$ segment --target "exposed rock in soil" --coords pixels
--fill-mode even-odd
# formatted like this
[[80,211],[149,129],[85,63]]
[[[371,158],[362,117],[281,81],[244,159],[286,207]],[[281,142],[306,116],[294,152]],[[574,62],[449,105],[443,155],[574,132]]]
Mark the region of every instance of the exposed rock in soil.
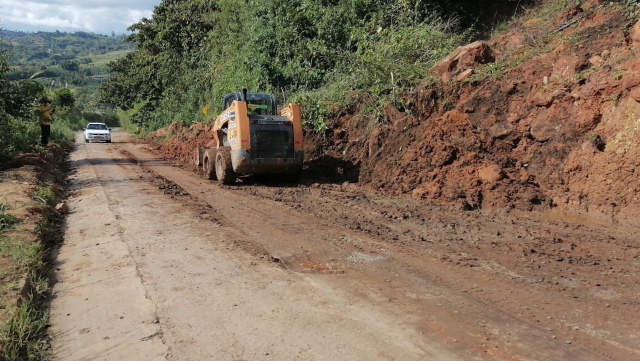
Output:
[[629,36],[630,40],[632,41],[633,45],[637,46],[640,45],[640,21],[639,21],[630,29]]
[[470,68],[476,65],[489,63],[495,61],[495,57],[491,48],[488,44],[482,41],[478,41],[471,44],[459,47],[446,57],[436,63],[430,70],[431,72],[439,75],[442,82],[447,82],[452,79],[454,75],[462,69]]

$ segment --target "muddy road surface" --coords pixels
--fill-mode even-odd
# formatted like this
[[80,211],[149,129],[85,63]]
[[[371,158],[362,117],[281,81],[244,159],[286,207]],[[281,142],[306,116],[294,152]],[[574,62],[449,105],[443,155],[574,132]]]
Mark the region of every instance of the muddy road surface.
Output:
[[54,354],[57,360],[609,360],[640,360],[640,244],[636,230],[623,224],[607,224],[561,214],[470,211],[432,206],[409,199],[381,196],[351,184],[332,184],[304,178],[300,184],[279,183],[272,179],[242,179],[236,186],[221,186],[201,178],[195,171],[155,156],[148,146],[130,143],[123,132],[115,132],[113,144],[79,144],[70,157],[70,208],[64,242],[56,253],[51,318]]

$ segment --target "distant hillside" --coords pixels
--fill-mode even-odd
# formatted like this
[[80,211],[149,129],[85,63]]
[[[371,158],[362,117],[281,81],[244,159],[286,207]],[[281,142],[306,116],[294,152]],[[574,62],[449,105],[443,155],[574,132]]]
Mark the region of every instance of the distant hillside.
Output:
[[38,79],[50,88],[69,87],[74,89],[80,102],[87,104],[96,103],[98,90],[100,83],[109,77],[108,62],[122,57],[134,49],[135,45],[125,42],[125,36],[109,36],[83,32],[68,33],[64,32],[39,32],[33,33],[2,30],[0,34],[0,45],[9,51],[9,57],[12,67],[10,72],[6,75],[9,80]]

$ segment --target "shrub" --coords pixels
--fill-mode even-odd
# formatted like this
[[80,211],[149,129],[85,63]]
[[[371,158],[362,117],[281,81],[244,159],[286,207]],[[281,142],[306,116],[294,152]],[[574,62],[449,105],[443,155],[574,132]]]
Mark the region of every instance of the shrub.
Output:
[[4,120],[0,123],[0,163],[10,160],[16,152],[30,152],[35,150],[39,147],[40,135],[40,130],[35,120],[27,122],[11,116],[6,116]]
[[332,113],[326,103],[324,102],[312,92],[305,93],[301,92],[294,95],[291,99],[292,102],[297,103],[304,104],[302,118],[303,116],[303,125],[307,128],[314,130],[316,132],[321,133],[325,132],[328,128],[325,118]]
[[[8,116],[4,120],[0,125],[0,163],[6,162],[14,157],[16,153],[23,152],[33,152],[42,149],[40,145],[40,140],[41,132],[37,120],[30,118],[26,120]],[[50,141],[65,146],[73,142],[74,138],[73,129],[78,129],[82,127],[81,123],[73,123],[68,118],[58,117],[52,124]]]
[[75,104],[75,94],[71,89],[67,88],[60,88],[53,91],[53,105],[57,107],[67,107],[72,108]]

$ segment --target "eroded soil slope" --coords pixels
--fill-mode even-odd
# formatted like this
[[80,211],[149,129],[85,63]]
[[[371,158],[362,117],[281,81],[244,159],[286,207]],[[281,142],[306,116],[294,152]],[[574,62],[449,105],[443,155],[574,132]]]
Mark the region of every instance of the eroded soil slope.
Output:
[[355,172],[360,183],[396,195],[406,194],[438,204],[456,203],[467,209],[514,207],[525,210],[558,208],[597,214],[618,215],[620,220],[633,220],[638,204],[639,178],[635,172],[639,161],[638,132],[640,128],[640,63],[638,59],[637,26],[630,28],[631,23],[621,7],[588,0],[581,8],[577,6],[546,14],[551,8],[544,8],[514,23],[511,30],[483,43],[476,43],[460,49],[434,66],[432,73],[442,82],[440,87],[419,87],[402,101],[403,107],[386,107],[379,123],[357,114],[347,114],[336,120],[328,136],[317,136],[308,149],[324,172],[337,164],[345,171]]
[[[407,195],[430,204],[451,205],[460,209],[481,209],[560,210],[593,215],[614,221],[635,222],[640,188],[640,179],[635,171],[640,161],[638,142],[640,123],[640,61],[637,57],[640,31],[619,4],[587,1],[580,6],[560,7],[557,1],[552,1],[514,21],[508,30],[485,42],[477,42],[458,49],[433,67],[428,80],[374,117],[366,100],[358,104],[351,111],[332,120],[326,134],[306,134],[307,165],[306,182],[352,182],[391,195]],[[178,122],[152,135],[162,138],[174,134],[157,149],[166,156],[188,162],[196,145],[203,145],[210,141],[209,125],[197,124],[187,129]]]

